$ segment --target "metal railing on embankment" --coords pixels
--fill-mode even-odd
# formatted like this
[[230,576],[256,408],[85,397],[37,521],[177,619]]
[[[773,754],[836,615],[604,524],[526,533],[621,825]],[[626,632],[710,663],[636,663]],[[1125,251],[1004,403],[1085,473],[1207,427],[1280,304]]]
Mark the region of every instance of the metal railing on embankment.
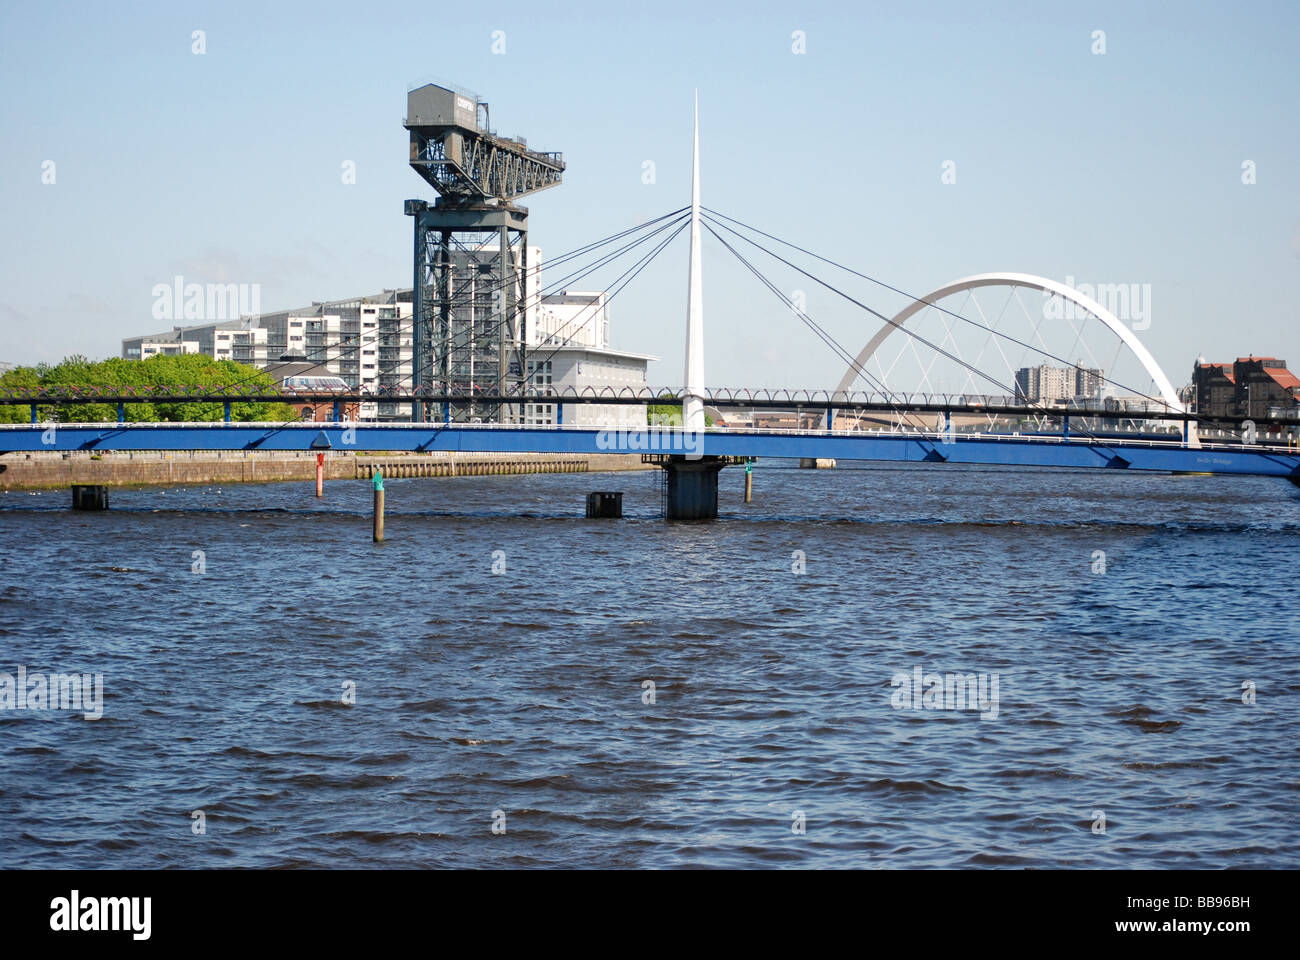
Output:
[[590,471],[588,458],[533,458],[525,459],[514,456],[493,457],[487,455],[456,458],[390,457],[355,456],[356,479],[372,479],[378,469],[384,478],[449,477],[551,473],[584,473]]

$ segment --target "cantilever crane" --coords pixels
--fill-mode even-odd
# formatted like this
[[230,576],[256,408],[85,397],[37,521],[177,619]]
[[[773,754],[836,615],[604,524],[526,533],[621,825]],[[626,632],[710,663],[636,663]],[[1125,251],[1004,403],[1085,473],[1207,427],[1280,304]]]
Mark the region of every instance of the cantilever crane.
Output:
[[489,198],[509,201],[560,183],[564,165],[560,152],[543,153],[529,150],[524,140],[500,137],[486,129],[487,105],[467,96],[430,84],[411,92],[408,98],[408,116],[404,125],[410,132],[410,166],[451,204],[470,203]]
[[[404,211],[415,219],[412,360],[412,382],[416,389],[439,386],[444,394],[463,394],[468,402],[445,410],[446,419],[471,418],[474,414],[473,396],[482,393],[510,394],[520,392],[526,379],[526,279],[528,275],[527,210],[511,201],[560,183],[565,166],[561,154],[531,151],[524,140],[500,137],[489,129],[487,104],[470,94],[430,83],[409,92],[405,125],[410,134],[410,166],[440,194],[436,204],[408,199]],[[479,261],[492,234],[497,236],[495,279],[491,264]],[[473,276],[456,276],[457,254],[475,263]],[[423,420],[428,412],[418,403],[412,407],[412,419]],[[502,419],[513,419],[513,407],[502,410]]]

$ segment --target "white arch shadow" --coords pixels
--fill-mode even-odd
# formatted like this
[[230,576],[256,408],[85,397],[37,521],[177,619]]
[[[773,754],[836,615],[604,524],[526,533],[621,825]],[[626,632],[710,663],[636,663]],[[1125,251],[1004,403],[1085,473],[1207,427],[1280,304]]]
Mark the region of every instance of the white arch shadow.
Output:
[[885,338],[902,327],[911,316],[952,294],[987,286],[1021,286],[1055,294],[1076,304],[1095,316],[1119,337],[1140,361],[1155,383],[1164,403],[1173,410],[1185,409],[1166,374],[1131,329],[1095,300],[1066,285],[1047,278],[1019,273],[988,273],[960,279],[914,301],[883,325],[857,356],[854,364],[841,379],[836,392],[848,391],[857,377],[857,369],[863,369]]

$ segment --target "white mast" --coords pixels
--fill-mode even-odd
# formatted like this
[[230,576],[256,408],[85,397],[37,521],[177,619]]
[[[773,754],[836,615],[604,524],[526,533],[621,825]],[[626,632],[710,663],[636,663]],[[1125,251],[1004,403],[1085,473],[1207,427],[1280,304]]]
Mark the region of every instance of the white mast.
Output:
[[683,405],[683,427],[687,432],[702,433],[705,428],[704,405],[703,399],[705,388],[703,366],[703,312],[700,240],[700,203],[698,93],[696,89],[693,153],[688,308],[685,365],[685,387]]

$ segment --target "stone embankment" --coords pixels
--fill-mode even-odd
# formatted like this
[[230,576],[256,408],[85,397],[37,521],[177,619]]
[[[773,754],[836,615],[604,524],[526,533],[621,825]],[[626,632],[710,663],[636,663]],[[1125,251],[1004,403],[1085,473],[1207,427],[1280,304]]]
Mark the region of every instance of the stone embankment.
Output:
[[[107,453],[73,452],[7,453],[0,456],[0,490],[28,490],[61,488],[75,484],[97,484],[116,487],[188,484],[220,484],[246,482],[315,481],[316,453],[234,452],[189,452],[163,453]],[[326,480],[369,479],[378,467],[385,477],[452,477],[539,473],[615,471],[645,468],[638,454],[495,454],[491,453],[361,454],[326,452],[324,464]]]

